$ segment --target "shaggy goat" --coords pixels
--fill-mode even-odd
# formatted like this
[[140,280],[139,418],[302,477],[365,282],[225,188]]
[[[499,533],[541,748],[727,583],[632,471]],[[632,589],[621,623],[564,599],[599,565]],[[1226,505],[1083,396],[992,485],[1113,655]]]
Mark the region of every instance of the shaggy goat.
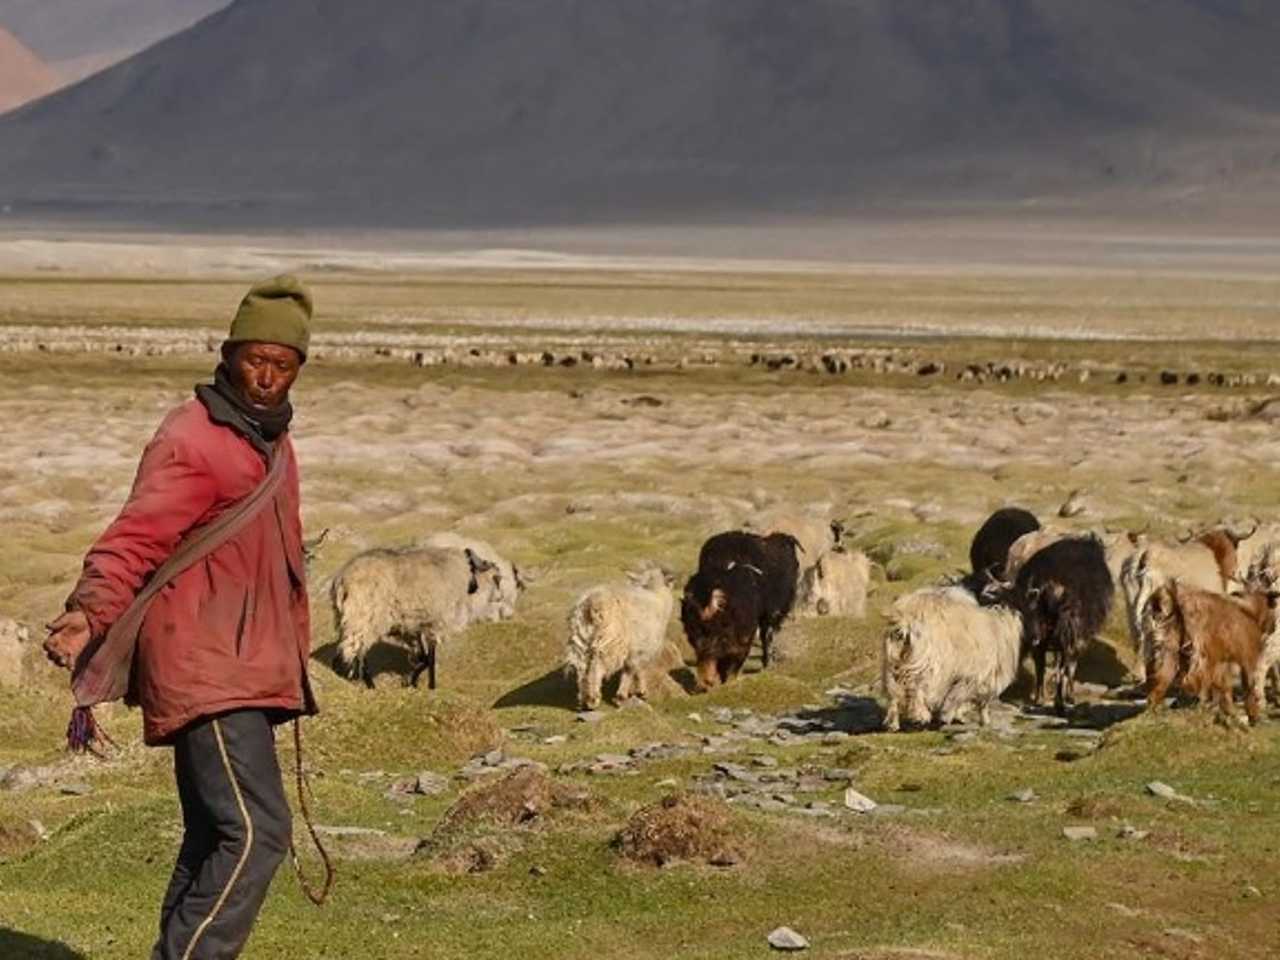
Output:
[[735,678],[748,657],[757,631],[763,631],[766,615],[763,576],[756,568],[748,565],[736,565],[726,570],[706,570],[695,573],[686,583],[682,598],[680,616],[687,640],[695,653],[697,678],[700,689],[704,691]]
[[826,554],[801,574],[796,605],[798,615],[815,616],[839,616],[861,618],[865,616],[866,600],[870,584],[871,566],[870,561],[865,554],[838,546]]
[[1102,629],[1112,606],[1114,587],[1101,541],[1094,537],[1061,539],[1034,554],[1020,572],[1011,594],[1011,602],[1022,614],[1025,642],[1035,663],[1035,686],[1031,701],[1039,705],[1044,699],[1045,659],[1050,650],[1056,654],[1054,710],[1061,715],[1074,699],[1074,675],[1079,658]]
[[1154,630],[1154,642],[1148,669],[1148,709],[1159,707],[1171,685],[1178,681],[1185,692],[1203,701],[1214,699],[1223,718],[1234,718],[1232,700],[1232,666],[1239,666],[1246,713],[1250,724],[1257,724],[1261,717],[1267,637],[1275,628],[1275,592],[1251,591],[1239,597],[1226,597],[1173,581],[1158,588],[1148,601]]
[[802,549],[796,538],[788,534],[775,533],[764,537],[744,531],[729,531],[710,537],[700,549],[698,572],[728,571],[738,565],[754,568],[761,576],[764,608],[760,629],[763,667],[769,666],[772,637],[791,613],[795,602],[799,576],[799,553]]
[[673,578],[662,569],[652,568],[629,577],[629,582],[596,586],[580,596],[569,613],[565,676],[576,675],[579,708],[594,709],[599,705],[604,681],[622,671],[616,699],[620,702],[633,695],[642,698],[646,696],[644,669],[662,653],[674,603]]
[[331,597],[340,640],[334,668],[352,678],[362,678],[372,686],[366,663],[367,654],[378,642],[395,637],[410,644],[411,682],[415,687],[423,671],[428,671],[430,689],[436,688],[436,645],[476,621],[496,619],[502,601],[498,570],[469,550],[438,548],[409,548],[405,549],[373,549],[353,557],[333,578]]
[[1000,577],[1005,569],[1010,549],[1019,538],[1042,528],[1035,516],[1024,508],[1008,507],[997,510],[981,526],[973,538],[969,553],[972,572],[978,583],[984,583],[988,577]]
[[461,551],[470,550],[478,557],[496,568],[499,580],[501,601],[496,612],[498,619],[507,620],[513,618],[520,593],[526,588],[526,582],[519,569],[485,541],[451,532],[439,532],[428,537],[421,542],[421,546],[451,549]]
[[959,587],[921,589],[897,599],[888,616],[890,624],[883,641],[882,682],[888,706],[885,729],[897,731],[903,718],[910,723],[951,722],[963,718],[971,706],[977,708],[981,725],[989,724],[989,704],[1015,679],[1020,661],[1022,622],[1018,613],[1002,606],[979,607],[971,593]]
[[[1158,588],[1175,579],[1181,583],[1214,593],[1224,594],[1235,570],[1224,577],[1223,566],[1227,559],[1220,560],[1212,548],[1199,540],[1184,543],[1150,542],[1138,549],[1121,565],[1120,584],[1125,603],[1130,636],[1144,664],[1148,662],[1153,641],[1152,624],[1146,611],[1149,599]],[[1220,549],[1221,541],[1214,537]]]

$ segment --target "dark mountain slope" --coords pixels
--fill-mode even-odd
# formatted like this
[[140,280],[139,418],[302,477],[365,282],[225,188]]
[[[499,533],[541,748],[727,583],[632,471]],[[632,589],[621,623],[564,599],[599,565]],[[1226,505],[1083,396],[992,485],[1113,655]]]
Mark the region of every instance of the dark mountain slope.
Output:
[[224,11],[91,80],[0,121],[0,193],[19,203],[36,200],[157,211],[172,204],[270,217],[295,214],[347,222],[453,223],[686,215],[765,208],[827,211],[867,202],[977,202],[1049,191],[1085,197],[1102,190],[1202,189],[1268,175],[1280,146],[1280,5],[1260,0],[609,0],[388,0],[366,5],[333,0],[239,0]]

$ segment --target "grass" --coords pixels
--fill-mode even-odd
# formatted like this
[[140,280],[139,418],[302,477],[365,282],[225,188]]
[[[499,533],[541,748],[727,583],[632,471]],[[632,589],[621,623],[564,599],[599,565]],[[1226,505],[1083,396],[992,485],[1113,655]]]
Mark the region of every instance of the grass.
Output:
[[[1072,488],[1086,488],[1090,511],[1076,523],[1173,530],[1212,516],[1272,511],[1276,476],[1267,425],[1206,419],[1216,398],[1209,388],[1023,383],[979,388],[910,376],[772,374],[742,365],[620,374],[585,370],[425,368],[371,360],[309,363],[297,397],[307,530],[335,530],[312,572],[316,688],[325,713],[304,726],[318,820],[426,838],[457,796],[390,799],[387,787],[426,769],[452,776],[471,755],[494,746],[556,767],[655,741],[689,743],[696,752],[645,765],[637,776],[564,775],[596,796],[592,810],[501,837],[511,855],[489,873],[449,876],[428,858],[342,861],[334,902],[317,912],[281,870],[246,956],[278,958],[765,957],[767,932],[784,923],[809,936],[814,957],[1054,957],[1268,958],[1280,905],[1280,754],[1276,722],[1242,734],[1189,709],[1121,721],[1078,760],[1058,759],[1077,742],[1052,731],[955,742],[939,731],[862,735],[841,744],[750,745],[784,764],[852,767],[859,791],[917,812],[833,821],[731,808],[729,821],[746,854],[739,866],[648,869],[623,864],[609,843],[636,810],[707,773],[716,757],[699,751],[717,706],[781,713],[829,703],[832,685],[867,693],[877,677],[881,611],[901,592],[965,566],[969,535],[989,509],[1013,500],[1049,517]],[[945,353],[949,363],[994,356],[1120,366],[1267,370],[1274,347],[1203,338],[1271,336],[1275,283],[1265,278],[1145,278],[1108,275],[768,274],[459,271],[373,278],[325,274],[315,283],[327,330],[387,325],[442,332],[508,331],[513,341],[539,342],[538,318],[561,318],[585,332],[600,318],[788,318],[787,331],[751,341],[776,350],[890,342],[857,330],[930,321],[962,332],[997,320],[1055,333],[1180,333],[1184,341],[920,338],[912,346]],[[703,537],[762,503],[825,504],[882,567],[866,621],[812,620],[786,627],[782,662],[705,696],[688,696],[674,680],[648,710],[606,710],[599,724],[575,722],[572,688],[559,674],[565,612],[579,590],[653,558],[687,575]],[[126,752],[115,762],[67,761],[58,749],[69,705],[59,679],[30,650],[26,685],[0,691],[0,766],[54,767],[53,783],[0,794],[0,956],[118,958],[145,955],[180,827],[167,753],[142,749],[138,716],[116,707],[102,716]],[[85,548],[115,511],[155,420],[207,373],[208,358],[0,353],[0,405],[12,454],[0,464],[0,610],[37,625],[59,607]],[[325,583],[347,558],[368,545],[402,543],[450,526],[487,538],[532,576],[515,621],[477,627],[441,649],[441,691],[357,687],[327,668],[333,636]],[[0,281],[0,324],[214,325],[241,293],[240,282],[58,279]],[[1088,679],[1118,682],[1132,656],[1118,615],[1084,670]],[[1163,802],[1144,790],[1150,780],[1166,781],[1198,803]],[[812,321],[848,324],[844,338],[808,339],[801,328]],[[1075,845],[1060,834],[1068,824],[1095,825],[1100,839]],[[645,392],[664,404],[644,411],[619,402]],[[88,796],[63,795],[59,783],[90,783]],[[876,409],[892,421],[884,429],[860,425]],[[1124,824],[1151,832],[1145,841],[1120,838]],[[1014,804],[1008,795],[1029,786],[1038,799]],[[1184,433],[1211,452],[1174,445]],[[838,803],[841,783],[819,796]]]

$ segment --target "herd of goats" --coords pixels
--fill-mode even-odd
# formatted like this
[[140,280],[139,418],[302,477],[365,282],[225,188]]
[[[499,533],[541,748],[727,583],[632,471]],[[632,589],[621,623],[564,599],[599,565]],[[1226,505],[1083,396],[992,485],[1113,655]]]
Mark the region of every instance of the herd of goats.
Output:
[[[1054,655],[1054,710],[1063,715],[1073,703],[1076,666],[1103,628],[1120,593],[1135,650],[1141,654],[1149,708],[1158,707],[1172,691],[1217,707],[1228,722],[1237,719],[1233,703],[1237,672],[1249,723],[1261,719],[1268,677],[1280,697],[1280,637],[1274,614],[1280,580],[1280,526],[1240,530],[1224,523],[1177,540],[1159,540],[1144,533],[1075,533],[1042,525],[1027,510],[1008,506],[991,515],[972,538],[969,573],[899,596],[890,609],[881,652],[886,725],[966,722],[976,710],[978,723],[988,723],[990,703],[1012,685],[1025,658],[1035,665],[1031,702],[1039,706],[1045,698],[1046,660]],[[764,668],[769,667],[774,634],[793,616],[864,616],[873,563],[843,542],[843,526],[800,513],[783,513],[707,539],[680,597],[679,618],[696,659],[696,684],[701,691],[734,680],[758,641]],[[376,644],[392,639],[408,645],[413,684],[425,670],[435,688],[437,645],[474,622],[510,619],[525,584],[519,570],[484,541],[440,533],[413,548],[368,550],[355,556],[333,577],[331,592],[339,638],[335,669],[372,684],[365,657]],[[617,701],[646,696],[646,674],[661,662],[676,601],[674,575],[654,565],[581,593],[568,614],[564,672],[576,681],[580,709],[598,708],[606,681],[618,677]]]

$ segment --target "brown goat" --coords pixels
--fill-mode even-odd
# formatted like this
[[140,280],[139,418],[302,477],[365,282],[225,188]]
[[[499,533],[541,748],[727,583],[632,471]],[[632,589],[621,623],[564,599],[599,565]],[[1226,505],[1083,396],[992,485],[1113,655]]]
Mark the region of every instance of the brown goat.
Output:
[[1147,665],[1149,709],[1159,707],[1171,686],[1178,683],[1185,692],[1205,702],[1213,698],[1225,719],[1234,718],[1232,665],[1240,667],[1246,714],[1252,725],[1261,719],[1264,677],[1262,672],[1265,636],[1275,628],[1275,593],[1253,590],[1239,597],[1227,597],[1171,581],[1154,591],[1148,605],[1154,627],[1154,642]]
[[1225,588],[1239,576],[1238,563],[1238,549],[1241,542],[1249,538],[1258,530],[1260,523],[1255,521],[1254,528],[1246,533],[1242,533],[1226,525],[1209,529],[1193,537],[1180,538],[1180,542],[1193,541],[1209,549],[1213,556]]

